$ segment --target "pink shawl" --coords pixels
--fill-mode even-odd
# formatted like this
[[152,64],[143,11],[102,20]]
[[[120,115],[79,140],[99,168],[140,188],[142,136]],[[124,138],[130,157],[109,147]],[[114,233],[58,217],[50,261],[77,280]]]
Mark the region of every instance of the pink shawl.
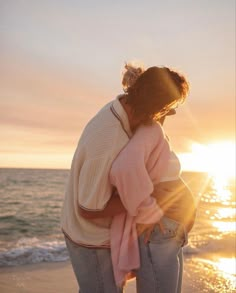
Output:
[[116,187],[122,202],[127,212],[113,217],[110,234],[111,246],[111,254],[115,279],[117,286],[121,287],[125,283],[128,273],[140,266],[138,239],[136,228],[137,223],[149,224],[158,222],[163,215],[162,211],[154,199],[151,195],[154,185],[158,184],[169,159],[170,149],[168,142],[165,137],[163,130],[160,124],[156,123],[150,126],[140,126],[126,146],[120,153],[113,163],[110,172],[110,182]]

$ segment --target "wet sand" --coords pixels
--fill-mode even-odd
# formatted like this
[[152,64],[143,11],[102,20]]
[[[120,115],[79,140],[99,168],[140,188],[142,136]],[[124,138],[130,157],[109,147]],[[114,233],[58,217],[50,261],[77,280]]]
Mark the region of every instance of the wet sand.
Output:
[[[61,262],[57,263],[44,263],[38,264],[4,268],[0,268],[0,293],[57,293],[77,293],[77,284],[71,266],[69,262]],[[192,257],[185,260],[183,287],[182,293],[218,292],[222,293],[227,292],[227,293],[234,292],[232,282],[234,282],[220,273],[210,262],[206,261],[206,258]],[[131,280],[126,287],[125,293],[135,293],[136,289],[135,282]]]

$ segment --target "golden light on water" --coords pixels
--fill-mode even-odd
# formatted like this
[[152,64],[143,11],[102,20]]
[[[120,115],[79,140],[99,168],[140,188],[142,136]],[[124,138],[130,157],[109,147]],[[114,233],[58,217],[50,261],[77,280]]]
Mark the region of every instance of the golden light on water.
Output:
[[[214,219],[218,219],[216,220],[211,224],[221,232],[235,232],[236,230],[236,225],[235,221],[236,215],[236,209],[227,207],[228,208],[219,208],[214,216]],[[226,221],[223,219],[227,219]]]
[[223,276],[231,281],[232,287],[236,288],[236,278],[235,280],[236,274],[236,259],[234,258],[219,258],[217,262],[216,261],[215,266]]
[[217,212],[216,216],[218,219],[222,219],[226,218],[235,219],[236,213],[236,212],[235,208],[219,208]]
[[221,232],[234,232],[236,228],[235,227],[235,222],[226,222],[214,221],[212,225],[216,228]]
[[236,212],[235,205],[233,197],[234,196],[230,190],[228,186],[228,181],[225,177],[223,181],[217,176],[212,178],[213,180],[213,188],[215,189],[215,193],[212,202],[219,202],[225,206],[224,208],[221,207],[217,209],[217,210],[212,218],[213,222],[212,223],[213,227],[217,228],[220,232],[224,233],[228,232],[229,233],[235,233],[236,231],[236,222],[235,224]]
[[[227,205],[233,202],[233,195],[229,188],[229,182],[230,178],[222,178],[221,176],[217,175],[211,177],[213,184],[212,188],[215,190],[215,195],[213,198],[214,201],[216,201],[220,202],[225,205]],[[220,213],[222,214],[223,212],[221,209]],[[225,213],[226,209],[225,211],[224,209],[224,215]]]
[[[206,203],[210,203],[216,205],[216,210],[206,210],[206,214],[208,214],[212,224],[219,232],[226,233],[234,233],[236,230],[235,216],[236,218],[235,207],[235,195],[233,190],[230,186],[235,178],[235,143],[231,141],[224,141],[206,145],[194,144],[192,146],[192,153],[186,154],[182,154],[182,157],[180,156],[181,163],[186,164],[189,170],[201,171],[209,173],[209,180],[211,180],[213,192],[205,193],[201,200],[202,200]],[[217,208],[218,203],[221,207]],[[222,205],[226,207],[222,209]]]
[[[222,278],[226,280],[227,286],[228,289],[233,291],[226,291],[229,292],[235,292],[236,286],[236,260],[234,257],[230,258],[225,257],[221,257],[219,258],[215,258],[212,260],[200,259],[199,263],[201,263],[201,261],[204,266],[204,270],[208,272],[207,273],[208,275],[214,277],[216,285],[218,283],[219,290],[214,291],[214,292],[226,292],[223,285]],[[213,292],[213,291],[209,291],[209,292]],[[215,289],[217,289],[216,286]]]
[[[236,286],[236,260],[234,257],[230,258],[224,257],[220,257],[218,258],[216,257],[210,260],[206,259],[198,259],[198,265],[203,265],[203,268],[209,278],[210,275],[210,279],[212,283],[209,288],[209,289],[213,289],[212,285],[214,286],[215,292],[235,292]],[[225,291],[225,284],[227,284],[227,289],[231,291]],[[208,292],[212,292],[214,291],[206,291]],[[211,279],[214,278],[214,281]]]
[[235,142],[231,141],[223,141],[205,145],[193,143],[192,148],[192,152],[181,158],[186,162],[187,161],[189,169],[206,172],[209,174],[209,182],[211,182],[211,191],[204,194],[201,200],[205,201],[203,202],[213,204],[215,208],[208,211],[206,209],[206,214],[208,214],[212,224],[219,232],[226,233],[234,233],[236,230],[236,225],[235,220],[236,216],[235,201],[235,187],[232,186],[235,184]]

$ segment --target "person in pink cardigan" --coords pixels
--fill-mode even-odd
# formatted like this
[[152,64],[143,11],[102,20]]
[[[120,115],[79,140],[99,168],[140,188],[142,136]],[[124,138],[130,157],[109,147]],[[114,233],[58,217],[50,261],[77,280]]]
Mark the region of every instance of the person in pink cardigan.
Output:
[[[173,153],[160,123],[153,122],[159,121],[179,104],[183,103],[188,93],[188,84],[183,76],[165,67],[154,67],[144,70],[127,65],[123,81],[125,94],[118,98],[127,116],[132,134],[129,142],[114,159],[110,172],[110,182],[118,192],[113,194],[102,211],[90,211],[80,207],[80,215],[86,219],[91,220],[113,216],[110,232],[110,245],[114,276],[117,287],[121,290],[130,272],[136,271],[138,292],[178,292],[177,291],[180,268],[175,266],[165,277],[172,286],[165,287],[159,279],[165,275],[165,270],[156,270],[153,265],[147,264],[151,249],[145,252],[147,242],[143,232],[151,231],[154,225],[154,231],[158,231],[158,238],[161,234],[162,229],[166,233],[166,229],[171,229],[167,226],[169,219],[162,216],[168,211],[167,206],[174,206],[167,200],[160,205],[157,199],[168,198],[166,190],[163,186],[169,186],[171,197],[176,198],[170,190],[176,188],[176,184],[168,183],[179,181],[179,174],[178,165],[173,167],[170,162],[173,158]],[[182,234],[176,225],[183,226],[175,221],[170,224],[173,233]],[[178,257],[184,241],[183,235],[174,254]],[[158,261],[156,265],[162,266],[169,257],[168,253],[163,253],[162,261]],[[164,245],[168,251],[169,240]],[[154,245],[150,237],[150,246]],[[118,120],[120,116],[114,112]],[[173,264],[169,261],[168,268]],[[137,232],[142,235],[137,238]],[[73,253],[74,247],[69,249]],[[143,97],[149,97],[146,101]],[[155,251],[152,257],[156,257]],[[147,277],[146,281],[141,281]],[[169,282],[169,277],[173,279]],[[145,274],[142,269],[146,270]]]
[[[182,246],[187,243],[187,234],[192,228],[195,217],[195,206],[192,194],[180,176],[180,162],[171,148],[160,123],[153,122],[152,125],[139,127],[128,144],[121,152],[113,163],[110,173],[110,179],[113,185],[117,188],[117,192],[127,212],[113,217],[111,228],[111,249],[115,278],[117,285],[122,287],[129,278],[132,271],[137,277],[138,292],[158,292],[162,293],[175,292],[181,292],[182,276]],[[146,235],[142,235],[146,229]]]
[[[111,183],[115,186],[126,211],[125,213],[114,216],[111,227],[111,251],[115,278],[117,285],[123,287],[131,272],[137,276],[137,292],[181,293],[183,265],[182,250],[183,245],[187,243],[187,234],[192,228],[195,218],[196,209],[192,193],[181,177],[180,162],[171,148],[169,141],[162,127],[166,116],[176,114],[175,108],[164,110],[145,126],[139,126],[128,144],[120,153],[113,163],[110,172]],[[146,236],[141,234],[146,230]],[[153,203],[155,198],[157,204]],[[138,238],[138,234],[143,236]]]

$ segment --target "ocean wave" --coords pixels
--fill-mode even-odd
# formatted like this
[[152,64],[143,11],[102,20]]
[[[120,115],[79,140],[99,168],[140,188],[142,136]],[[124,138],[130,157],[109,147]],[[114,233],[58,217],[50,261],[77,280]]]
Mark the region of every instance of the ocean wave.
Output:
[[[32,238],[23,238],[19,239],[15,244],[14,242],[14,247],[8,248],[2,248],[0,252],[0,267],[11,266],[40,263],[43,262],[59,262],[68,260],[69,258],[66,246],[64,240],[44,240],[34,237]],[[193,256],[206,253],[215,253],[234,254],[235,240],[235,235],[228,235],[219,239],[208,239],[208,241],[199,242],[191,242],[191,238],[188,244],[184,248],[184,254],[187,256]]]
[[2,267],[9,266],[13,266],[46,262],[56,262],[65,261],[69,259],[68,253],[66,247],[65,242],[56,240],[54,241],[42,241],[35,237],[33,238],[22,238],[16,243],[15,247],[8,250],[4,250],[0,252],[0,266]]
[[184,248],[184,254],[189,255],[201,254],[206,253],[218,253],[229,254],[234,255],[235,251],[235,235],[233,234],[225,234],[225,236],[222,236],[217,239],[213,238],[208,238],[207,240],[195,242],[190,240],[188,244]]

